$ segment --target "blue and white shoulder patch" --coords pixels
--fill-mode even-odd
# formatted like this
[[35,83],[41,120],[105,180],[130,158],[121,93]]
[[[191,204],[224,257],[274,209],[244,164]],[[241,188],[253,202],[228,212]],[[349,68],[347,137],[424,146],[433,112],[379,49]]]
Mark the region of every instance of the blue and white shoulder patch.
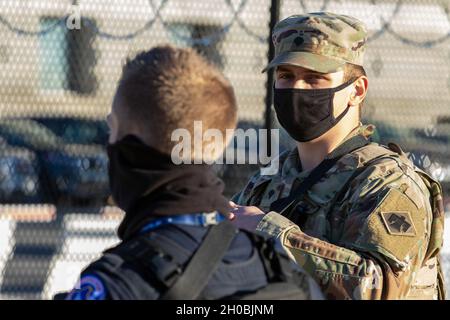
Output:
[[76,287],[67,295],[66,300],[104,300],[106,296],[106,293],[104,285],[102,281],[98,276],[94,275],[83,275],[80,280]]

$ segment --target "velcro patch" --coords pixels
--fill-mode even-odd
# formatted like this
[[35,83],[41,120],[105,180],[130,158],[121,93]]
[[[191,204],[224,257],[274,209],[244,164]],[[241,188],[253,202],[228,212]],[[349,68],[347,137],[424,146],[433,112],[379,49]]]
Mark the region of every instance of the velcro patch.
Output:
[[393,235],[406,236],[416,236],[416,230],[411,217],[410,213],[407,211],[391,211],[389,212],[380,212],[380,214],[389,234]]

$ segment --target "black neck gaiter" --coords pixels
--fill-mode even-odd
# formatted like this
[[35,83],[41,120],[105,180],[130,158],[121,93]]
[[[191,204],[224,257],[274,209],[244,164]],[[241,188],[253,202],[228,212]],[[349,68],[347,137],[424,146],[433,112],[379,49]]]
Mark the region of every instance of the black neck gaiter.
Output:
[[156,217],[181,214],[211,212],[216,210],[227,217],[230,210],[228,201],[222,194],[225,185],[216,175],[210,166],[204,164],[200,165],[188,164],[174,165],[170,157],[153,148],[146,145],[135,136],[129,135],[118,142],[108,145],[109,169],[110,185],[113,198],[116,203],[125,213],[125,217],[118,229],[119,238],[123,240],[135,234],[147,223]]

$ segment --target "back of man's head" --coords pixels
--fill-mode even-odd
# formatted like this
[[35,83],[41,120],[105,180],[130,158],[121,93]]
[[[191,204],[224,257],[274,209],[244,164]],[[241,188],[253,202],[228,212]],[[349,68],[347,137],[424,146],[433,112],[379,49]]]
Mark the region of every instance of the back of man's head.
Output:
[[[217,129],[222,133],[224,138],[226,129],[234,129],[237,121],[237,107],[234,92],[230,83],[220,72],[192,49],[178,48],[167,45],[156,47],[148,51],[139,53],[135,58],[128,60],[123,68],[122,76],[119,82],[115,100],[119,131],[126,133],[133,133],[137,135],[147,144],[170,156],[173,147],[179,142],[171,140],[172,133],[178,129],[185,129],[190,133],[192,150],[191,159],[202,156],[194,153],[193,143],[194,137],[194,121],[201,121],[203,131],[210,129]],[[217,157],[224,150],[219,150]],[[223,141],[224,147],[227,141]]]

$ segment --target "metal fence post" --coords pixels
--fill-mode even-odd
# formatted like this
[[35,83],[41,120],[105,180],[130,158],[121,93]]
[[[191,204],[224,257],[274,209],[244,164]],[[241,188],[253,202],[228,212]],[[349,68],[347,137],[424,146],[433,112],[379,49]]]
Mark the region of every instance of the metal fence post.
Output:
[[[270,69],[267,73],[266,93],[265,106],[266,104],[265,113],[265,129],[267,129],[267,137],[266,141],[268,154],[272,155],[271,145],[270,140],[270,130],[272,126],[272,114],[271,110],[272,108],[273,92],[272,87],[274,79],[274,74]],[[268,63],[273,59],[275,51],[271,38],[272,31],[276,23],[278,22],[280,14],[280,0],[271,0],[270,15],[269,29],[268,42],[269,47],[268,50]]]

